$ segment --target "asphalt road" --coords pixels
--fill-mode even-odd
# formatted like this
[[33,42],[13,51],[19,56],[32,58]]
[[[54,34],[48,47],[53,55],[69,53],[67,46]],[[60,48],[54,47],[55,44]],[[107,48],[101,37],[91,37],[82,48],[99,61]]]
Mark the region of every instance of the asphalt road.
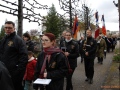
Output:
[[[85,74],[84,65],[84,61],[83,63],[79,62],[82,61],[79,59],[81,59],[79,56],[78,61],[78,65],[73,75],[72,82],[73,80],[73,90],[101,90],[101,87],[103,87],[103,83],[106,77],[107,77],[108,71],[112,61],[113,53],[114,52],[109,52],[111,53],[107,53],[106,59],[103,60],[103,64],[102,65],[97,63],[98,62],[96,57],[96,60],[95,58],[94,65],[94,73],[93,84],[88,84],[90,83],[85,82],[86,77]],[[65,86],[64,85],[64,90],[65,90]]]

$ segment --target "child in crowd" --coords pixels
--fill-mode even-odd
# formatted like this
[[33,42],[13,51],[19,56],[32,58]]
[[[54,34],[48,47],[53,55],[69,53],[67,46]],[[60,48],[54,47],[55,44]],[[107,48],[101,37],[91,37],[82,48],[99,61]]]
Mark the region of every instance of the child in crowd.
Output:
[[34,72],[36,65],[37,60],[35,59],[34,54],[32,51],[28,51],[28,57],[29,61],[28,59],[28,64],[27,64],[25,73],[24,78],[25,83],[24,90],[30,90],[31,87],[32,89],[32,84],[31,86],[34,74]]

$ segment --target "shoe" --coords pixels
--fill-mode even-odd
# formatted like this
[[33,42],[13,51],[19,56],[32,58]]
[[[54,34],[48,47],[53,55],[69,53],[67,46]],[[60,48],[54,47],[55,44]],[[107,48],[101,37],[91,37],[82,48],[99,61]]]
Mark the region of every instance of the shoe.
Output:
[[93,83],[93,79],[90,79],[89,82],[89,84],[92,84]]
[[101,63],[99,61],[96,63]]
[[84,60],[81,60],[81,64],[83,61]]
[[89,81],[89,78],[88,78],[86,79],[85,80],[85,81]]
[[81,64],[83,62],[83,58],[81,58]]
[[101,61],[100,64],[103,64]]

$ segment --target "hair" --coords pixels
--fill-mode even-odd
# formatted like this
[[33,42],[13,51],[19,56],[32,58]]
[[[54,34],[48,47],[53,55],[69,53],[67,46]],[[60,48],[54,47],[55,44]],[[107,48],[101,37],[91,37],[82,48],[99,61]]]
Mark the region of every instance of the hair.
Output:
[[54,34],[50,33],[46,33],[42,36],[46,36],[51,40],[49,41],[54,41],[56,39]]
[[28,38],[28,40],[31,40],[31,37],[29,33],[24,33],[23,36]]
[[6,21],[5,24],[12,24],[13,26],[14,27],[15,27],[15,23],[11,21]]
[[63,32],[62,30],[62,34],[67,31],[68,30],[64,30]]
[[72,32],[70,30],[66,30],[66,33],[70,33],[72,36]]
[[92,30],[88,29],[87,28],[86,32],[89,31],[92,33]]
[[28,51],[28,55],[34,56],[34,53],[32,51]]

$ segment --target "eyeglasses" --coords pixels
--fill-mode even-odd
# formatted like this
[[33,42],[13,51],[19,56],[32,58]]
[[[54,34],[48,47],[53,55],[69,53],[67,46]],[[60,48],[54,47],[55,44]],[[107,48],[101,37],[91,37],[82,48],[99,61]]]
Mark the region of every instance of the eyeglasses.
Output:
[[5,27],[5,29],[14,29],[11,27]]
[[45,39],[46,40],[42,40],[41,39],[42,43],[47,42],[51,42],[49,40]]
[[68,36],[72,36],[70,35],[65,35]]

